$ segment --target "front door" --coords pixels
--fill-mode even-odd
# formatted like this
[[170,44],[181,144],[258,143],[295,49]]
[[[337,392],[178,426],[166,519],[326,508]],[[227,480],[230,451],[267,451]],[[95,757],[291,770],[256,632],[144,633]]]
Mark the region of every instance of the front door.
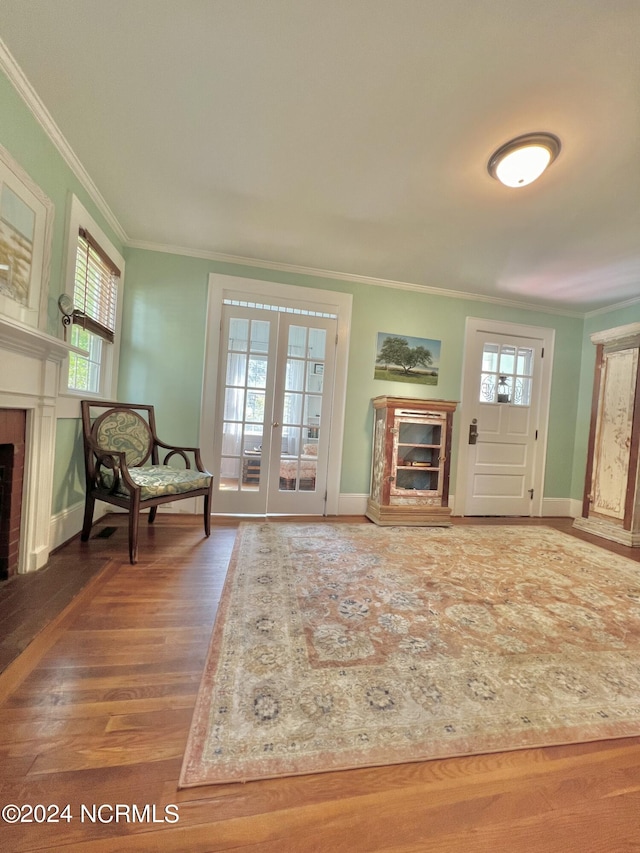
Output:
[[544,357],[550,360],[554,331],[527,327],[516,327],[490,321],[473,321],[468,324],[465,352],[464,385],[461,412],[460,464],[458,490],[462,492],[456,502],[463,515],[510,516],[541,515],[550,371],[545,369]]
[[215,457],[213,511],[222,513],[265,514],[323,514],[325,510],[332,397],[335,368],[336,318],[230,304],[223,306],[219,364],[218,393],[214,447]]

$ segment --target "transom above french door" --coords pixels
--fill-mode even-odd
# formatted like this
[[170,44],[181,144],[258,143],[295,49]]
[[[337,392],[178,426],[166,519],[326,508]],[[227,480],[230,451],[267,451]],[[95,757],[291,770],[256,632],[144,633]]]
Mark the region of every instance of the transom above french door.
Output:
[[323,514],[325,510],[337,325],[336,317],[310,312],[290,313],[273,308],[234,304],[231,299],[222,309],[218,386],[214,440],[215,463],[213,508],[215,512],[257,514]]

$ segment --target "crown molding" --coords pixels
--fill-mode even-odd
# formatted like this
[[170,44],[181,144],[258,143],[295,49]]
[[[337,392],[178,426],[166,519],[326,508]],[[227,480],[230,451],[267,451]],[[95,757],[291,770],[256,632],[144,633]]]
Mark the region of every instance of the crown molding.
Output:
[[66,163],[80,182],[104,218],[120,241],[125,245],[128,239],[127,235],[94,182],[71,147],[33,87],[1,38],[0,41],[0,68],[5,74],[52,142]]
[[640,304],[640,297],[632,297],[634,298],[615,304],[588,312],[584,315],[586,320],[600,315],[610,313],[610,312],[635,306]]
[[256,259],[221,253],[142,241],[130,240],[126,246],[130,248],[180,255],[249,267],[267,269],[300,275],[410,291],[430,294],[436,296],[482,302],[518,309],[523,309],[580,319],[584,318],[584,313],[481,294],[476,294],[424,285],[327,270],[311,267]]

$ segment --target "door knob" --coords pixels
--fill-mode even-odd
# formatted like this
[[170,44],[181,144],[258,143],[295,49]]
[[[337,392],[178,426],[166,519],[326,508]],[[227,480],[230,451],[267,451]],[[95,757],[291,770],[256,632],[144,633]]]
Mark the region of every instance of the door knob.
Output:
[[272,423],[272,427],[275,428],[280,426],[280,423],[276,421]]
[[469,436],[468,441],[469,445],[476,445],[478,436],[477,420],[475,417],[469,427]]

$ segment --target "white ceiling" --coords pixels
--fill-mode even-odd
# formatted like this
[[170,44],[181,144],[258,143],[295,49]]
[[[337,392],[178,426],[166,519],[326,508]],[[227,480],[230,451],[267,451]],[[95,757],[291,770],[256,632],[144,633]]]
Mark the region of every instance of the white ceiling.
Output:
[[[578,313],[640,298],[640,0],[1,0],[0,37],[117,218],[130,244],[171,247],[209,256],[226,255],[537,304]],[[562,153],[538,182],[522,189],[507,189],[488,176],[485,165],[493,150],[512,137],[543,129],[561,137]]]

